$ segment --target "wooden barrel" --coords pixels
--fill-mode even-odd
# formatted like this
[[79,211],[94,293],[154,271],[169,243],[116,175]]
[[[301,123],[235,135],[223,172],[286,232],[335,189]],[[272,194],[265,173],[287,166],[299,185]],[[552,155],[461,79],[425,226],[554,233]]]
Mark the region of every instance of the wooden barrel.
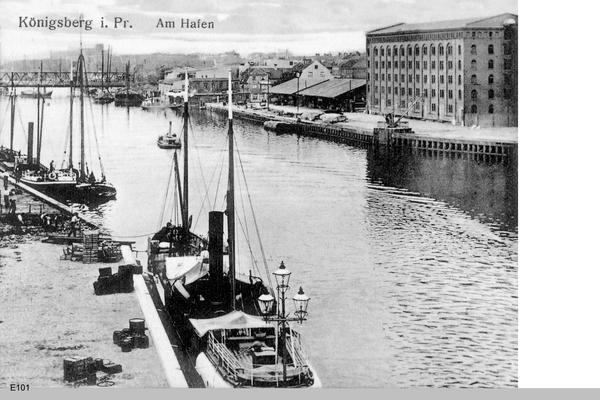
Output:
[[141,318],[134,318],[129,320],[130,330],[132,334],[139,334],[137,335],[145,334],[145,320]]

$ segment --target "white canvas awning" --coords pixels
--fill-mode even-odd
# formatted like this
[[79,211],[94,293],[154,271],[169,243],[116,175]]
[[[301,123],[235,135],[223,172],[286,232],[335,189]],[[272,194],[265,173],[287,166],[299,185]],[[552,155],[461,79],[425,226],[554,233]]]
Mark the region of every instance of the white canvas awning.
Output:
[[249,315],[240,311],[234,311],[223,316],[207,319],[190,319],[190,321],[199,335],[202,336],[211,330],[222,329],[235,329],[258,328],[272,328],[274,327],[259,317]]
[[199,256],[188,256],[184,257],[170,257],[166,258],[166,278],[172,281],[185,276],[185,284],[189,284],[207,275],[208,275],[208,264],[202,264],[203,258]]

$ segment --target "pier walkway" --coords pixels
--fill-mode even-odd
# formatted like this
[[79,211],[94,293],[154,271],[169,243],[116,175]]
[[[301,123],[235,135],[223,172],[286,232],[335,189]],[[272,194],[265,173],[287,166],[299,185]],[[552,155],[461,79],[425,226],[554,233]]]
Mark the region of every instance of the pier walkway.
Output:
[[[358,144],[394,147],[406,147],[419,151],[431,151],[449,153],[463,153],[471,155],[500,156],[514,154],[518,146],[518,127],[500,128],[489,128],[467,127],[437,122],[409,119],[408,121],[413,133],[402,133],[394,129],[385,128],[385,116],[362,113],[343,113],[349,121],[332,124],[319,121],[310,121],[309,118],[319,113],[319,110],[302,107],[298,108],[291,106],[270,106],[268,111],[266,107],[256,108],[235,105],[233,111],[235,116],[258,123],[269,121],[281,122],[289,127],[288,132],[336,140],[342,140]],[[221,103],[208,103],[207,108],[223,113],[227,112],[227,107]]]

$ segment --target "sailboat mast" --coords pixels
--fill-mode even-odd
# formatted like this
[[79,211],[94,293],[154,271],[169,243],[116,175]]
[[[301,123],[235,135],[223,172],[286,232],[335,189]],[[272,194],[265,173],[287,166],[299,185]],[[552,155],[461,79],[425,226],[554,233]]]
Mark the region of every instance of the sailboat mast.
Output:
[[[189,227],[188,216],[188,204],[189,200],[188,185],[188,133],[189,108],[188,104],[189,98],[188,93],[189,87],[187,71],[186,70],[185,77],[184,108],[183,113],[183,134],[184,144],[183,159],[184,163],[183,168],[183,191],[182,214],[182,223],[184,238],[184,242],[186,247],[188,246]],[[184,248],[184,253],[188,248]]]
[[102,48],[101,53],[101,93],[105,92],[104,91],[104,51]]
[[81,49],[80,55],[78,61],[78,76],[80,88],[80,106],[81,104],[80,114],[81,150],[81,158],[80,175],[81,181],[85,181],[86,175],[85,152],[85,146],[84,123],[84,62],[83,55]]
[[73,167],[73,114],[74,94],[75,88],[73,76],[73,59],[70,62],[70,102],[69,125],[69,153],[68,168],[70,171]]
[[37,157],[36,164],[39,168],[40,162],[40,157],[41,149],[39,139],[40,141],[40,128],[41,124],[40,111],[40,102],[41,98],[40,87],[41,83],[42,65],[42,61],[40,65],[40,70],[38,78],[37,93],[37,149]]
[[232,80],[231,69],[229,72],[228,98],[229,110],[228,114],[229,120],[228,134],[229,150],[229,169],[228,182],[227,205],[228,242],[229,266],[229,272],[231,283],[231,290],[232,299],[231,305],[235,310],[235,279],[236,275],[235,270],[235,207],[234,162],[234,149],[233,126],[232,95]]
[[11,72],[11,82],[12,90],[10,96],[11,117],[10,140],[10,147],[11,155],[13,152],[14,130],[15,108],[16,98],[16,94],[14,84],[14,72]]

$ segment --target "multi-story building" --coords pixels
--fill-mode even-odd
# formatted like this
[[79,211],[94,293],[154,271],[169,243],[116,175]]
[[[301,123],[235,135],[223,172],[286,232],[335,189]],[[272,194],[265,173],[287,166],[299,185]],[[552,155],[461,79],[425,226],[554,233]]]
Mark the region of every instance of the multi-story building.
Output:
[[405,114],[409,117],[450,122],[471,126],[518,126],[518,16],[507,13],[492,17],[436,22],[408,24],[401,23],[396,25],[371,31],[366,34],[367,68],[367,107],[370,113],[388,114]]

